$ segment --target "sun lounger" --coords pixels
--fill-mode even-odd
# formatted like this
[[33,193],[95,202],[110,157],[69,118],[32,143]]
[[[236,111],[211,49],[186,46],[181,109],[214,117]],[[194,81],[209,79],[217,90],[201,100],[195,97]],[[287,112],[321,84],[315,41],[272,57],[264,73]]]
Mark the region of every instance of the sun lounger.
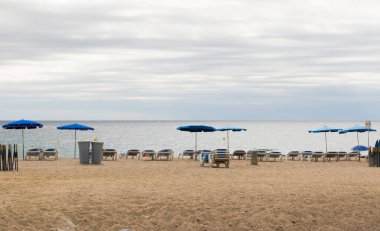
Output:
[[309,159],[313,152],[311,151],[303,151],[299,157],[299,158],[301,161]]
[[276,159],[282,160],[282,156],[283,156],[281,152],[276,151],[272,151],[268,153],[266,157],[266,161],[268,161],[270,157],[271,158],[272,158],[275,163]]
[[104,149],[103,151],[103,155],[102,159],[105,160],[109,158],[111,158],[111,160],[116,160],[117,158],[117,153],[115,149]]
[[340,151],[339,153],[338,151],[338,158],[339,160],[344,159],[342,160],[347,160],[347,157],[348,153],[344,151]]
[[328,151],[330,152],[326,152],[325,155],[325,160],[327,159],[330,163],[331,158],[334,158],[337,162],[338,160],[338,152],[332,151]]
[[147,159],[154,160],[156,156],[156,152],[153,150],[143,150],[145,151],[141,152],[141,156],[140,159],[145,159],[143,158]]
[[126,156],[127,160],[130,156],[133,160],[135,157],[138,159],[140,158],[140,151],[137,149],[131,149],[127,151]]
[[32,157],[38,157],[38,160],[41,160],[42,159],[43,149],[38,148],[35,148],[27,150],[26,155],[26,156],[30,161]]
[[45,150],[44,150],[42,154],[42,157],[45,161],[47,157],[49,159],[51,158],[49,157],[54,157],[54,160],[57,160],[58,158],[58,151],[54,148],[49,148]]
[[156,160],[162,160],[161,156],[162,157],[166,157],[166,160],[173,160],[174,152],[173,150],[169,149],[164,149],[159,151],[158,151],[156,155]]
[[193,160],[195,153],[195,151],[193,150],[184,150],[181,156],[182,160],[184,156],[189,156],[191,160],[192,158]]
[[348,153],[346,156],[346,160],[351,160],[352,157],[355,157],[353,158],[358,159],[360,154],[360,152],[355,151]]
[[215,149],[209,156],[209,167],[219,167],[221,163],[222,165],[223,163],[226,168],[229,168],[230,159],[230,155],[227,149]]
[[295,160],[295,158],[300,158],[298,157],[302,154],[298,151],[292,151],[287,154],[287,159],[291,158],[291,160]]
[[266,158],[268,154],[268,152],[266,150],[257,150],[258,159],[259,161],[263,161],[265,157]]
[[210,156],[212,153],[212,151],[210,150],[200,150],[200,155],[199,153],[200,159],[199,157],[200,161],[200,166],[202,166],[202,168],[205,164],[209,164],[209,160]]
[[231,156],[231,157],[233,160],[235,156],[239,159],[245,159],[247,153],[245,152],[247,151],[241,150],[235,150]]
[[314,160],[316,162],[318,162],[319,159],[322,159],[323,161],[325,154],[325,153],[321,151],[317,151],[313,152],[309,157],[309,160],[310,162]]

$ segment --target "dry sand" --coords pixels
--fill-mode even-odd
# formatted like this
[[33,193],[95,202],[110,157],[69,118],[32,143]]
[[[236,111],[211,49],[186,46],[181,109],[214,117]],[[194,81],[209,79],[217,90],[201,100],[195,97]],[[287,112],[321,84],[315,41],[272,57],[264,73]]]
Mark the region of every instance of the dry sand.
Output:
[[345,161],[326,163],[321,162],[315,163],[286,161],[273,163],[260,162],[258,166],[250,166],[247,161],[233,160],[230,168],[211,169],[207,167],[201,169],[198,162],[191,160],[157,161],[141,161],[120,159],[116,161],[107,161],[99,166],[89,166],[79,165],[78,160],[68,159],[61,159],[57,161],[20,161],[20,172],[0,172],[0,230],[172,230],[380,230],[380,168],[369,168],[366,162]]

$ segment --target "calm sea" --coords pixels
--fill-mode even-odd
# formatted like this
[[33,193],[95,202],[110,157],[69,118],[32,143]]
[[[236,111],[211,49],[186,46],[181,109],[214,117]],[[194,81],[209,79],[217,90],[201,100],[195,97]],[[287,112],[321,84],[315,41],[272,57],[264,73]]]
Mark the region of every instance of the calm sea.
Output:
[[[324,125],[341,128],[346,128],[358,124],[363,126],[365,122],[294,122],[260,121],[80,121],[79,123],[94,127],[96,131],[77,131],[78,140],[93,140],[104,141],[104,148],[115,148],[120,154],[130,149],[157,149],[172,148],[176,154],[186,149],[194,149],[195,134],[177,131],[178,126],[189,124],[205,124],[213,126],[233,126],[247,128],[246,132],[230,132],[230,150],[242,149],[247,150],[257,148],[265,148],[276,149],[285,153],[292,150],[305,150],[324,151],[325,147],[324,134],[309,134],[307,130],[318,128]],[[44,124],[43,128],[39,129],[25,130],[25,148],[38,147],[46,148],[53,147],[58,149],[61,157],[72,157],[74,146],[74,131],[67,131],[57,130],[56,127],[62,125],[75,122],[73,121],[37,121]],[[357,144],[356,132],[340,135],[336,133],[328,133],[328,140],[329,150],[340,151],[348,151]],[[207,149],[226,148],[226,132],[216,132],[212,133],[198,133],[198,149]],[[14,143],[22,144],[21,131],[0,129],[0,144]],[[378,132],[370,133],[370,144],[373,145],[380,136]],[[368,141],[367,133],[359,134],[360,144],[367,145]],[[374,129],[380,122],[371,122]],[[1,125],[7,122],[2,120]]]

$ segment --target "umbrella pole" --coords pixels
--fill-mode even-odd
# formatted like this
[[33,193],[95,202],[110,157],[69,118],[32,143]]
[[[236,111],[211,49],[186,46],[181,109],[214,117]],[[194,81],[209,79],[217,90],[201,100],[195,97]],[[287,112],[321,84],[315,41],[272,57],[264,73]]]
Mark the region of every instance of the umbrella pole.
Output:
[[[357,137],[358,145],[359,147],[359,134],[358,136],[359,132],[357,132]],[[359,157],[358,161],[360,161],[361,157],[360,152],[359,150]]]
[[229,132],[227,129],[227,145],[228,149],[227,149],[229,153],[230,148],[229,139]]
[[368,149],[370,146],[370,133],[368,128]]
[[325,144],[326,148],[325,146],[326,150],[326,154],[327,152],[327,132],[325,132]]
[[359,147],[359,134],[358,136],[359,132],[357,132],[357,137],[358,145]]
[[195,152],[197,152],[197,132],[195,132]]
[[24,153],[24,129],[21,129],[22,131],[23,147],[23,160],[25,160]]
[[75,136],[74,149],[74,160],[76,157],[76,138],[77,140],[76,130],[74,130],[75,132]]

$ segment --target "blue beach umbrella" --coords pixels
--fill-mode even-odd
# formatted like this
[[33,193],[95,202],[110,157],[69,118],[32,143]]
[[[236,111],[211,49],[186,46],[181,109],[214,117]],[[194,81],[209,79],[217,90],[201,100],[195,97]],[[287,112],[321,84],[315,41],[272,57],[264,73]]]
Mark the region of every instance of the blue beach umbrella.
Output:
[[357,137],[358,145],[360,145],[359,142],[359,136],[358,134],[361,133],[368,132],[369,135],[369,132],[376,132],[376,129],[368,128],[367,128],[364,126],[355,125],[355,126],[345,129],[339,131],[339,134],[344,134],[354,132],[358,133],[357,134]]
[[322,127],[314,130],[310,130],[307,132],[312,133],[324,133],[325,135],[325,139],[326,153],[327,151],[327,133],[330,132],[337,132],[343,129],[337,128],[329,127],[325,125],[325,126]]
[[195,153],[197,150],[197,133],[200,132],[214,132],[217,130],[214,127],[205,125],[186,125],[178,127],[177,126],[177,130],[182,131],[190,132],[195,133]]
[[88,130],[94,130],[94,128],[87,126],[79,124],[67,124],[69,125],[65,125],[57,127],[57,129],[62,130],[73,130],[75,131],[75,135],[74,150],[74,158],[76,158],[76,141],[77,137],[76,134],[77,130],[85,131]]
[[[360,145],[359,142],[359,133],[368,132],[368,147],[369,145],[369,132],[376,132],[376,130],[374,129],[368,128],[364,126],[356,125],[355,126],[339,131],[339,134],[344,134],[354,132],[358,133],[357,134],[357,138],[358,146]],[[360,159],[360,154],[359,156],[359,161]]]
[[229,131],[237,132],[246,131],[248,130],[244,128],[232,127],[221,127],[216,129],[218,131],[226,131],[227,133],[227,145],[228,149],[227,150],[231,149],[230,148],[229,139]]
[[26,120],[22,120],[24,119],[8,123],[3,125],[2,127],[5,129],[20,129],[22,130],[23,148],[23,160],[24,158],[24,129],[31,129],[42,128],[43,126],[43,124],[34,121]]
[[354,147],[353,146],[352,151],[360,151],[358,152],[363,151],[368,151],[368,147],[362,145],[358,145]]

